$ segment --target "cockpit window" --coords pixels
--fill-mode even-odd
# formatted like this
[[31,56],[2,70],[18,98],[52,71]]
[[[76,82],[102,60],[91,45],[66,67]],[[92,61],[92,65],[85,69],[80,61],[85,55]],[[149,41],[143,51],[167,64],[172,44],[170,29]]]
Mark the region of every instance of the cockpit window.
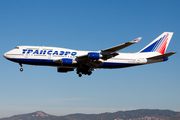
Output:
[[15,49],[19,49],[19,47],[15,47]]

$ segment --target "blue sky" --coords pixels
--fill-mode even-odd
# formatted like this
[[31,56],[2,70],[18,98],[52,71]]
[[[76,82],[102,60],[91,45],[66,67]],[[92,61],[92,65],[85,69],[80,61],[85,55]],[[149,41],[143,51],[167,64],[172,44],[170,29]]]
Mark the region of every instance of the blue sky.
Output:
[[[168,109],[176,111],[180,111],[180,84],[179,51],[180,15],[179,0],[153,0],[149,1],[141,0],[89,0],[52,0],[32,0],[28,1],[20,0],[0,0],[0,42],[1,40],[0,55],[1,64],[0,71],[0,117],[7,117],[16,114],[28,113],[40,110],[53,115],[65,115],[75,113],[92,113],[113,112],[121,110],[150,109]],[[169,61],[165,62],[129,68],[110,70],[105,70],[101,69],[96,71],[90,76],[82,76],[80,79],[74,71],[67,74],[58,73],[55,67],[32,66],[28,65],[23,65],[24,71],[19,71],[20,66],[16,63],[11,62],[3,58],[3,54],[8,51],[19,45],[44,46],[51,46],[67,48],[79,50],[99,50],[111,47],[134,39],[138,37],[142,37],[141,42],[124,49],[118,52],[136,52],[140,50],[164,31],[175,32],[167,50],[167,52],[177,51],[178,53],[170,57]]]

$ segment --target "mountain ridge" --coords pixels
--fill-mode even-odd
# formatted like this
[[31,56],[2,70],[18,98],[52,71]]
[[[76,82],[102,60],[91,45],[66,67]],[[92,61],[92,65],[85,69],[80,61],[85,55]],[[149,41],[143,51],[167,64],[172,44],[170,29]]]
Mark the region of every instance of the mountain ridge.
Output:
[[139,109],[137,110],[119,111],[111,113],[107,112],[106,113],[94,114],[86,114],[80,113],[72,114],[61,116],[57,116],[48,114],[42,111],[38,111],[31,113],[24,114],[14,115],[10,117],[2,118],[0,118],[0,120],[180,120],[180,112],[176,112],[171,110],[167,110],[151,109]]

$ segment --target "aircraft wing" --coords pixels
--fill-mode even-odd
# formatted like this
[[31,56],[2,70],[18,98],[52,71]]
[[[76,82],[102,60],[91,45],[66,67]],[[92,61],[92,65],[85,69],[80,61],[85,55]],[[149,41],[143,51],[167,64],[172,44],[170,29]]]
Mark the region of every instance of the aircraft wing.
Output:
[[98,51],[97,53],[95,52],[92,54],[96,55],[94,56],[99,55],[98,57],[100,58],[97,59],[92,61],[89,57],[90,56],[88,55],[92,53],[85,54],[86,55],[77,56],[76,61],[81,62],[79,63],[84,64],[92,68],[96,68],[102,64],[103,62],[100,60],[98,59],[101,59],[106,60],[116,56],[120,54],[115,52],[118,51],[122,49],[131,45],[140,41],[141,37],[139,37],[134,40],[129,42],[127,42],[125,43],[117,46],[102,50],[101,50],[100,54]]
[[129,42],[127,42],[126,43],[116,46],[106,49],[100,51],[102,52],[108,52],[108,53],[112,52],[110,53],[118,51],[133,44],[139,42],[142,37],[139,37],[134,40]]
[[101,49],[101,53],[104,57],[101,59],[105,60],[109,59],[118,55],[120,54],[115,52],[118,51],[133,44],[139,42],[142,37],[139,37],[133,40],[134,41],[127,42],[123,44],[106,49],[102,50]]

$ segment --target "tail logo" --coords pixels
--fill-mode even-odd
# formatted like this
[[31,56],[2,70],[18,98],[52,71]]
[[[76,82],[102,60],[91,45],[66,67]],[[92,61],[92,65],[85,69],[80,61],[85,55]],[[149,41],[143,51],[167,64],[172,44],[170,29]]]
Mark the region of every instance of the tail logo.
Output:
[[145,49],[142,51],[140,52],[158,52],[162,54],[166,53],[165,52],[168,39],[169,34],[167,34],[165,35],[158,40],[153,43]]
[[[169,34],[167,34],[167,36],[166,34],[160,42],[160,44],[157,48],[157,52],[162,53],[160,54],[164,54],[166,49],[167,42]],[[155,51],[156,51],[156,50],[155,49]]]

